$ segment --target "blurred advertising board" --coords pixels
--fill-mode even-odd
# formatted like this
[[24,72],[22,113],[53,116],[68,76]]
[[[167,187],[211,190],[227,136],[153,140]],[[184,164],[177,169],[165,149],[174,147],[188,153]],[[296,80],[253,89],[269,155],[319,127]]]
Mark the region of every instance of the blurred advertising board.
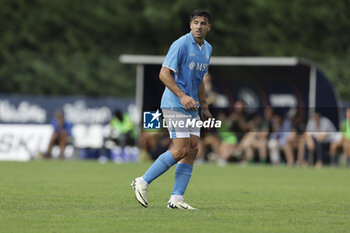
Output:
[[49,143],[53,130],[51,123],[57,110],[63,110],[65,119],[73,124],[72,133],[74,146],[78,148],[99,148],[103,146],[104,126],[110,122],[115,110],[128,111],[131,116],[137,116],[135,103],[135,99],[100,98],[84,97],[57,97],[35,96],[22,96],[0,95],[0,160],[7,160],[26,161],[31,158],[35,158],[41,153],[45,153]]
[[38,153],[44,153],[48,147],[50,139],[53,129],[50,125],[20,125],[0,124],[0,160],[7,160],[26,161],[38,155]]
[[28,96],[24,96],[0,95],[0,124],[41,124],[50,123],[54,115],[57,110],[63,110],[66,119],[74,124],[107,124],[110,120],[113,114],[116,109],[132,112],[135,108],[135,99],[129,99],[108,98],[78,97],[64,97]]

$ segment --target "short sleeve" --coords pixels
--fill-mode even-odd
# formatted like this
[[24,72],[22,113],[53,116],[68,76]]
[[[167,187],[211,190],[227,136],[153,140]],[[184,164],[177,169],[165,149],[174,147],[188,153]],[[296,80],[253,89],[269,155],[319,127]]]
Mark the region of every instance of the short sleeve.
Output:
[[212,46],[208,44],[209,46],[209,52],[210,50],[208,60],[208,66],[206,68],[204,73],[207,74],[209,73],[209,65],[212,53]]
[[327,132],[336,132],[336,129],[334,125],[330,120],[326,118],[327,126]]
[[171,46],[166,56],[162,66],[164,66],[170,69],[175,73],[179,72],[178,71],[178,68],[181,63],[181,61],[183,53],[183,47],[179,40],[176,40]]

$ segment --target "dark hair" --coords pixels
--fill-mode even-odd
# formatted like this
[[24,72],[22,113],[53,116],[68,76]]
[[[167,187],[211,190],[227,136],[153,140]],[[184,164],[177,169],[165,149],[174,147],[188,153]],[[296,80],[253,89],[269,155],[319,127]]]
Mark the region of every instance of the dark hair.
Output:
[[121,122],[123,119],[123,114],[121,110],[120,109],[116,109],[114,113],[115,118],[116,116]]
[[202,16],[208,19],[208,22],[211,23],[211,16],[210,12],[204,9],[197,9],[193,11],[190,17],[190,21],[192,21],[194,17],[198,16]]

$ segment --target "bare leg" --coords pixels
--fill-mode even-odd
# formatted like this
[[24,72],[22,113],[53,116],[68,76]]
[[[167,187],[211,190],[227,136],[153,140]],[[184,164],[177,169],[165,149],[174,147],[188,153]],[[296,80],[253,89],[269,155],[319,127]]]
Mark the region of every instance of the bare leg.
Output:
[[51,155],[52,149],[54,145],[55,141],[56,141],[58,136],[57,133],[54,132],[52,136],[48,147],[47,152],[46,152],[44,157],[47,158],[51,158]]
[[315,144],[313,140],[313,136],[311,134],[307,133],[306,132],[306,137],[305,137],[307,149],[308,149],[308,164],[311,165],[313,164],[313,158],[314,160],[313,156],[315,148]]
[[293,147],[296,136],[295,132],[291,133],[289,138],[287,139],[286,144],[284,148],[284,150],[286,158],[287,165],[291,166],[295,163],[294,162]]
[[59,142],[60,152],[59,157],[60,159],[64,159],[64,155],[66,144],[67,146],[68,137],[67,133],[64,131],[63,130],[60,134],[59,140],[58,144]]
[[227,160],[231,155],[235,149],[236,147],[236,145],[234,144],[222,143],[220,147],[220,155],[219,155],[221,159]]
[[252,159],[254,151],[253,150],[253,140],[254,134],[252,133],[247,133],[243,138],[241,141],[240,146],[243,151],[243,157],[242,162],[247,162]]
[[188,164],[193,165],[195,159],[198,153],[198,149],[199,139],[200,139],[199,137],[194,135],[190,135],[189,144],[189,148],[188,152],[179,162]]
[[331,166],[335,166],[337,165],[337,161],[336,154],[337,156],[337,151],[342,145],[342,141],[338,141],[340,142],[334,142],[330,144],[330,149],[329,153],[331,158]]
[[209,145],[218,156],[219,154],[220,140],[215,136],[210,135],[200,140],[198,149],[199,149],[198,153],[196,158],[199,159],[204,159],[205,154],[205,148]]
[[306,142],[305,140],[305,136],[304,134],[299,136],[299,141],[297,143],[298,159],[298,165],[302,166],[305,165],[305,154],[304,156]]
[[171,148],[169,150],[171,153],[174,159],[174,160],[179,161],[185,157],[186,157],[190,150],[190,138],[175,138],[177,139],[172,139],[173,144]]
[[267,139],[264,135],[265,133],[262,135],[260,132],[259,135],[258,140],[256,140],[258,150],[259,154],[259,158],[261,162],[266,162],[267,154]]
[[346,139],[345,139],[343,144],[343,148],[345,149],[343,149],[346,155],[346,167],[349,167],[350,165],[350,141]]

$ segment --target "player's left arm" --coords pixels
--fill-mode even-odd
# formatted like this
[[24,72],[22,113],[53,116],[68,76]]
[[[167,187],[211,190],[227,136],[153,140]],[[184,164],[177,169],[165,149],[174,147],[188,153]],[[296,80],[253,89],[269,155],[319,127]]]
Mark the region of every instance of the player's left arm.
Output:
[[201,116],[203,121],[208,120],[206,119],[212,118],[212,116],[208,108],[208,105],[206,101],[206,95],[204,86],[204,82],[202,82],[198,91],[198,97],[201,110]]

